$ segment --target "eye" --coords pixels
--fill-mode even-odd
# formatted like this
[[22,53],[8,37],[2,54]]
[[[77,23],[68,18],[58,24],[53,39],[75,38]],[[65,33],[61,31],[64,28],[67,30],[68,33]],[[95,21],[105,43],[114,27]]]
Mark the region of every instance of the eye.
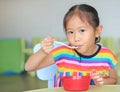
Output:
[[80,29],[80,32],[85,32],[85,29]]
[[67,34],[73,34],[73,31],[68,31]]

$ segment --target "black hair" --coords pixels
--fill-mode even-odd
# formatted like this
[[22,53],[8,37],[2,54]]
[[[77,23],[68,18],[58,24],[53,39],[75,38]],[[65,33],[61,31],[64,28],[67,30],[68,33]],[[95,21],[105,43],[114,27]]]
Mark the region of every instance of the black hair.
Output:
[[[97,29],[95,28],[99,26],[99,18],[97,10],[93,7],[89,5],[85,4],[81,4],[79,5],[75,5],[71,7],[65,15],[64,17],[63,24],[65,30],[66,32],[66,25],[74,14],[77,14],[80,18],[83,22],[84,21],[87,20],[90,25],[95,29]],[[95,43],[101,42],[100,41],[100,37],[96,37],[98,38],[95,38]]]

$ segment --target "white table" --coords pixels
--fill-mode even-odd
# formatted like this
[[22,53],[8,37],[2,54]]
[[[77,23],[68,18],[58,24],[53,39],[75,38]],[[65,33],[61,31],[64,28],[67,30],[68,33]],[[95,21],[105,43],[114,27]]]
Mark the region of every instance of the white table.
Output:
[[[120,92],[120,85],[104,85],[100,86],[90,86],[88,90],[84,91],[76,91],[79,92]],[[57,88],[47,88],[39,89],[24,91],[25,92],[71,92],[69,91],[64,90],[64,88],[63,87],[59,87]],[[73,92],[73,91],[72,90],[72,92]]]

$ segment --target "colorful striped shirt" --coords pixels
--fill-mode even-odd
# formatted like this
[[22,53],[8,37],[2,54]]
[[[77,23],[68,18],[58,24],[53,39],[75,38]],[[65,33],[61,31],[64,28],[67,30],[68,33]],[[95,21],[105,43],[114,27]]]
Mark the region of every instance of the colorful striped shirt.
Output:
[[63,76],[69,76],[78,75],[82,76],[90,74],[93,70],[95,70],[101,74],[102,74],[103,77],[108,77],[109,75],[109,70],[113,68],[114,68],[118,61],[117,57],[115,55],[112,51],[107,48],[103,47],[99,45],[98,44],[99,48],[94,54],[89,56],[85,56],[80,54],[76,51],[73,49],[68,48],[64,46],[61,46],[53,50],[52,53],[54,59],[56,64],[58,67],[58,73],[56,74],[55,81],[55,86],[61,86],[61,80]]

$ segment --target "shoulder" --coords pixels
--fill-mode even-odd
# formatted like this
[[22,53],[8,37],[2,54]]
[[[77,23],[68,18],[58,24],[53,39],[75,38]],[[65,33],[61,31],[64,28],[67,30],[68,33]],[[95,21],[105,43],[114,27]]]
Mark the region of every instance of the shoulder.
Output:
[[118,61],[118,59],[115,53],[110,49],[101,45],[100,51],[99,51],[98,55],[105,58],[108,58],[113,60]]
[[100,51],[100,55],[104,57],[109,58],[112,62],[117,63],[118,61],[118,59],[116,55],[113,51],[106,47],[104,47],[102,46]]
[[115,55],[115,53],[110,49],[106,47],[102,46],[101,45],[101,49],[100,52],[105,54],[106,53],[112,54]]
[[98,57],[103,61],[101,62],[105,62],[109,64],[111,68],[116,67],[114,66],[118,63],[118,59],[116,55],[113,51],[106,47],[102,46],[101,47],[101,48],[97,56]]

